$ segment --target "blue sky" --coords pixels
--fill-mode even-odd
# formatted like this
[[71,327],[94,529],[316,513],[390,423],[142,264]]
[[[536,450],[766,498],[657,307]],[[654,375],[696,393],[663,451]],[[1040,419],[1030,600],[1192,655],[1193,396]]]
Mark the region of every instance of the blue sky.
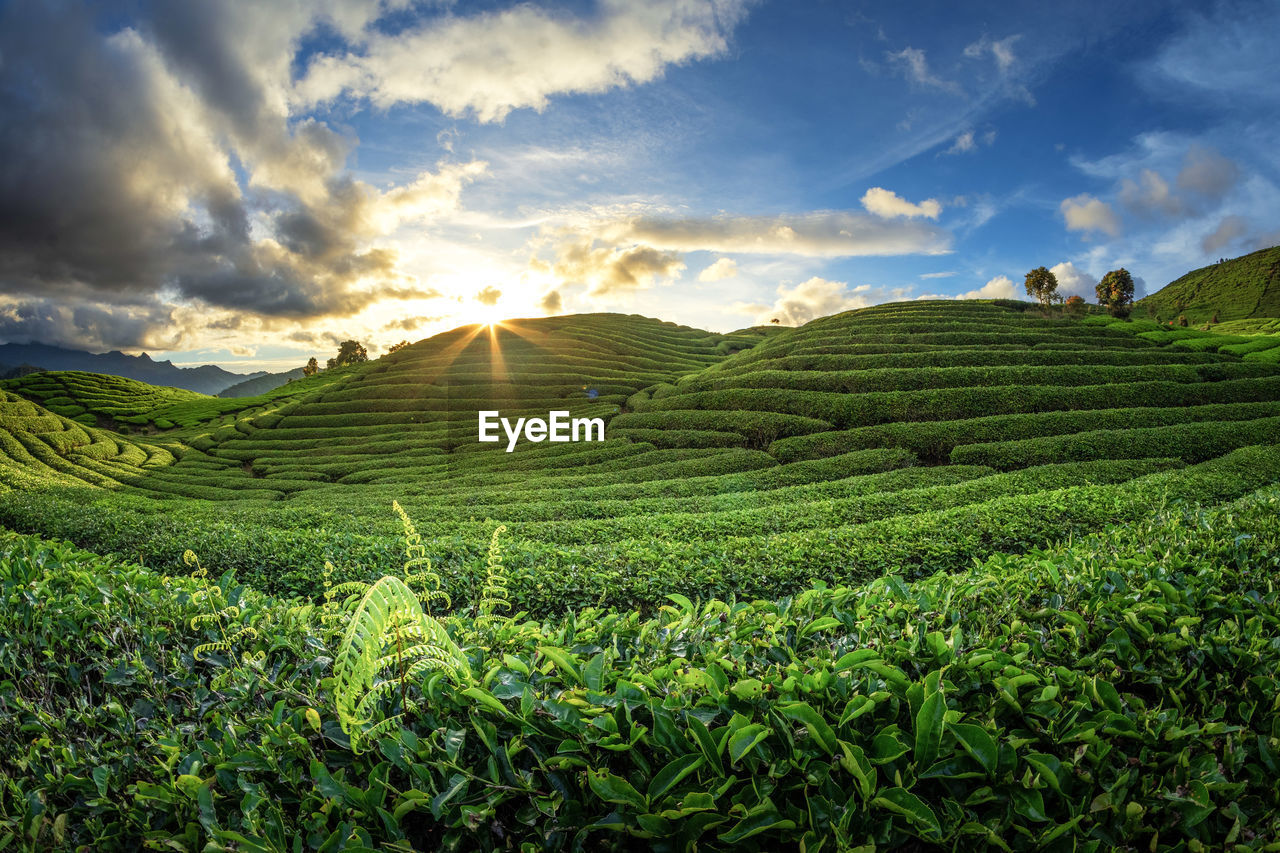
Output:
[[1280,242],[1279,65],[1271,57],[1280,14],[1277,3],[873,3],[658,0],[525,5],[334,0],[299,6],[245,1],[219,4],[11,4],[0,7],[0,155],[14,167],[0,178],[0,337],[135,352],[238,369],[284,369],[357,336],[373,351],[474,321],[586,311],[628,311],[722,331],[776,318],[787,324],[895,298],[1019,296],[1024,272],[1042,264],[1057,271],[1064,292],[1090,296],[1097,277],[1123,264],[1151,291],[1203,264]]

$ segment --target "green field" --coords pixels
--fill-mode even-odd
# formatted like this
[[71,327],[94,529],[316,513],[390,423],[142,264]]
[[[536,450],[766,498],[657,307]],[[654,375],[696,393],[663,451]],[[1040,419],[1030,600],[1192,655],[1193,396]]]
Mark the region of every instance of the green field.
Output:
[[1221,322],[1260,319],[1273,321],[1280,316],[1280,247],[1272,247],[1192,271],[1135,304],[1135,316],[1144,316],[1149,312],[1165,322],[1184,315],[1194,326],[1207,323],[1216,315]]
[[[577,315],[457,328],[373,361],[295,381],[258,397],[222,399],[89,374],[43,373],[4,382],[0,412],[0,525],[11,530],[1,559],[0,700],[4,709],[0,842],[88,849],[270,850],[545,849],[773,850],[972,849],[1280,849],[1280,709],[1276,703],[1280,640],[1280,346],[1268,320],[1208,332],[1096,315],[1076,319],[987,302],[922,301],[874,306],[802,325],[717,334],[632,315]],[[477,443],[479,409],[514,418],[563,410],[608,422],[604,443]],[[391,595],[385,576],[405,578],[436,618]],[[347,688],[370,691],[358,715]]]

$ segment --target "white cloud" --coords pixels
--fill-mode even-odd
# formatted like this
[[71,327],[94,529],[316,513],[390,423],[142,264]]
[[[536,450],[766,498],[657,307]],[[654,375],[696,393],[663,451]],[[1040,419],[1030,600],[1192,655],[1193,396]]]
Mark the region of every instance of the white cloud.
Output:
[[1059,206],[1068,230],[1089,232],[1098,231],[1113,237],[1120,235],[1121,226],[1119,218],[1108,204],[1089,194],[1085,193],[1063,201]]
[[790,288],[781,284],[777,289],[778,299],[770,306],[740,303],[734,306],[734,310],[755,315],[757,323],[766,324],[777,318],[782,325],[801,325],[816,318],[864,307],[886,301],[905,298],[907,289],[888,290],[863,284],[849,290],[847,283],[813,277]]
[[936,272],[920,274],[920,279],[936,279],[952,277],[958,274],[954,271],[944,271],[940,272]]
[[739,272],[735,262],[730,258],[722,257],[701,271],[698,276],[698,282],[713,282],[735,277]]
[[951,154],[960,153],[967,153],[977,150],[977,144],[973,130],[967,130],[957,136],[952,146],[945,153]]
[[438,163],[436,172],[423,171],[412,183],[393,188],[379,196],[376,217],[379,230],[387,233],[402,224],[430,219],[458,210],[461,192],[464,186],[487,173],[487,163],[473,160],[467,163]]
[[930,71],[925,52],[920,49],[907,47],[897,52],[885,52],[886,60],[900,71],[906,79],[921,86],[937,89],[955,94],[962,94],[962,90],[957,83],[939,78]]
[[[950,251],[952,233],[935,225],[901,220],[892,220],[850,211],[815,211],[808,213],[773,216],[724,216],[678,219],[651,217],[622,218],[588,226],[586,230],[592,237],[617,245],[638,243],[672,251],[704,251],[728,254],[775,254],[823,257],[879,256],[913,254],[941,254]],[[928,201],[919,206],[927,211]]]
[[998,133],[992,128],[980,134],[970,128],[958,135],[950,148],[942,153],[947,154],[973,153],[983,146],[991,146],[994,142]]
[[[1000,275],[991,279],[979,289],[956,295],[956,299],[995,299],[999,298],[1008,299],[1019,298],[1020,293],[1017,287],[1011,279],[1004,275]],[[1024,291],[1021,295],[1025,295]]]
[[571,240],[560,245],[550,271],[565,284],[585,284],[589,286],[588,295],[595,297],[609,297],[650,288],[657,280],[674,278],[686,267],[679,255],[642,245],[624,247],[598,246],[589,240]]
[[1049,268],[1058,281],[1058,292],[1064,299],[1073,295],[1077,295],[1092,303],[1096,299],[1096,286],[1099,281],[1087,273],[1075,267],[1073,263],[1068,261],[1059,263]]
[[1119,196],[1120,200],[1127,208],[1141,216],[1150,217],[1161,215],[1168,216],[1176,216],[1182,214],[1185,208],[1181,200],[1172,191],[1167,181],[1156,171],[1149,169],[1143,169],[1137,181],[1127,178],[1122,181]]
[[529,4],[467,16],[448,14],[430,20],[411,30],[388,34],[367,31],[354,49],[344,54],[315,57],[295,88],[295,97],[308,105],[332,100],[344,94],[367,99],[381,109],[404,103],[430,102],[452,117],[469,115],[482,122],[500,121],[514,108],[544,108],[552,94],[597,93],[658,78],[668,66],[722,55],[735,26],[745,16],[745,3],[735,0],[656,0],[640,4],[626,0],[601,0],[598,13],[587,18],[561,14]]
[[1013,66],[1017,58],[1013,51],[1013,45],[1022,38],[1021,34],[1016,34],[997,41],[985,35],[979,41],[969,44],[964,50],[964,55],[969,58],[976,59],[988,53],[992,56],[998,69],[1002,74],[1006,72]]
[[909,202],[891,191],[880,187],[872,187],[865,192],[861,199],[862,206],[869,212],[883,218],[903,217],[908,218],[923,217],[936,220],[941,212],[941,204],[935,199],[927,199],[917,204]]
[[1280,8],[1273,2],[1213,4],[1210,14],[1193,13],[1186,16],[1186,25],[1182,31],[1164,43],[1153,59],[1141,69],[1146,81],[1167,90],[1181,100],[1198,93],[1219,105],[1223,99],[1275,102],[1280,91],[1280,64],[1275,61],[1275,34],[1280,27]]

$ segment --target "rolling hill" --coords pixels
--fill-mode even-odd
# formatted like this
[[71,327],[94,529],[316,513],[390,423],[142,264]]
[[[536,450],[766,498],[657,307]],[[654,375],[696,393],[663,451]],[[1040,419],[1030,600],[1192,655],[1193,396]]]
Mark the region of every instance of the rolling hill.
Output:
[[[1275,785],[1280,601],[1280,366],[1231,336],[1105,317],[1051,318],[994,304],[915,301],[847,312],[792,329],[749,329],[723,336],[632,315],[579,315],[455,329],[376,360],[301,379],[257,397],[222,399],[86,373],[41,373],[0,387],[0,524],[28,535],[0,531],[0,777],[0,837],[89,849],[293,849],[303,837],[316,849],[792,850],[863,849],[1161,849],[1167,840],[1247,838],[1260,850],[1280,836],[1280,794]],[[604,442],[504,446],[475,441],[479,409],[531,415],[558,409],[609,421]]]
[[[798,329],[721,336],[638,317],[581,315],[458,329],[294,390],[290,395],[151,439],[174,456],[173,464],[145,469],[119,455],[73,462],[119,484],[108,490],[59,490],[37,501],[0,502],[0,522],[172,565],[187,547],[214,547],[221,563],[270,590],[314,591],[316,566],[342,541],[351,578],[386,570],[399,560],[392,500],[408,509],[448,575],[450,592],[466,601],[492,518],[506,523],[515,540],[508,557],[523,608],[541,612],[598,601],[652,607],[668,593],[768,596],[800,588],[814,578],[846,582],[886,571],[957,570],[992,552],[1041,546],[1063,535],[1140,517],[1159,498],[1227,500],[1280,478],[1280,455],[1255,449],[1280,444],[1280,365],[1145,338],[1141,323],[1046,318],[989,304],[917,302],[879,306],[821,319]],[[500,445],[476,442],[477,410],[484,408],[519,417],[560,409],[609,421],[604,443]],[[118,516],[120,524],[88,534],[76,518]]]
[[277,373],[269,373],[234,384],[217,393],[219,397],[243,397],[256,396],[273,390],[291,381],[305,377],[302,367],[291,370]]
[[1192,271],[1136,303],[1135,316],[1147,311],[1166,321],[1185,315],[1192,325],[1200,325],[1210,322],[1215,315],[1222,322],[1258,318],[1280,318],[1280,247],[1272,247]]

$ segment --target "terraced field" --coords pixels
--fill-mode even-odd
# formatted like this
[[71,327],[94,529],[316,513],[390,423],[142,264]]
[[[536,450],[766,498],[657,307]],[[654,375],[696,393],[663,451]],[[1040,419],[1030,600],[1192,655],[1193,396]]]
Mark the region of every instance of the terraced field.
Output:
[[1280,316],[1280,245],[1191,271],[1138,302],[1135,307],[1140,317],[1143,312],[1150,312],[1165,322],[1184,315],[1194,326],[1216,319],[1224,322],[1248,319],[1274,319]]
[[[1280,612],[1274,577],[1280,566],[1280,366],[1249,340],[1100,317],[1046,318],[1019,305],[913,302],[847,312],[791,330],[754,328],[723,336],[633,316],[587,315],[455,329],[370,363],[327,372],[256,398],[218,400],[76,374],[32,376],[0,393],[0,525],[37,536],[0,533],[0,844],[54,849],[429,850],[1218,849],[1268,850],[1280,845],[1280,715],[1275,704]],[[560,410],[609,422],[605,442],[482,444],[475,439],[480,408],[511,418]]]
[[[594,603],[654,607],[669,594],[767,596],[802,588],[812,580],[848,582],[894,570],[958,570],[995,551],[1017,551],[1140,517],[1161,500],[1229,500],[1280,477],[1280,366],[1209,348],[1190,349],[1136,323],[1052,318],[989,304],[918,302],[880,306],[821,319],[795,330],[751,330],[724,337],[635,317],[590,315],[465,328],[429,339],[212,429],[197,427],[130,443],[117,436],[93,439],[128,451],[59,456],[59,473],[106,489],[61,486],[0,503],[0,522],[172,567],[190,546],[268,590],[314,594],[317,566],[333,559],[340,578],[367,578],[392,569],[400,559],[393,499],[410,511],[458,602],[474,597],[488,534],[498,522],[508,525],[513,589],[522,607],[538,613]],[[477,411],[483,407],[514,417],[560,409],[609,421],[607,442],[505,446],[476,442]],[[147,453],[171,453],[172,464],[140,466]]]

